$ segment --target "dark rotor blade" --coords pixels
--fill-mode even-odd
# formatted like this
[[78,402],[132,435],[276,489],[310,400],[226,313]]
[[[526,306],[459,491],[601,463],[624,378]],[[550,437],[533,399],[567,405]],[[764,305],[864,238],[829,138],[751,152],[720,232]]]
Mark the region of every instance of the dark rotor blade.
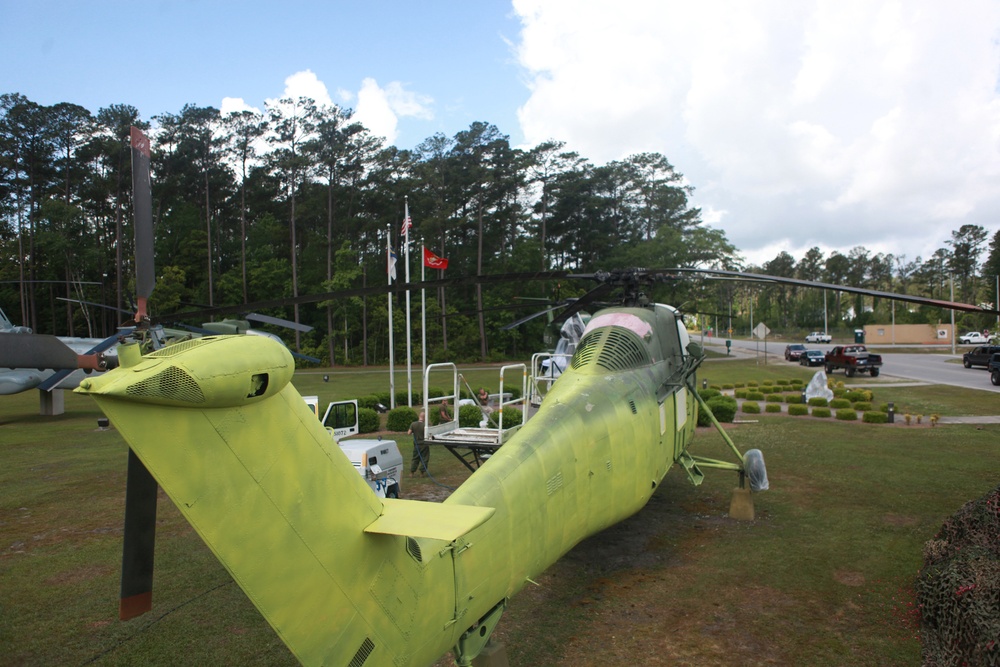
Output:
[[78,365],[78,354],[56,337],[43,334],[0,334],[0,368],[61,369],[76,369]]
[[128,620],[151,610],[157,493],[157,483],[141,461],[130,448],[128,454],[128,459],[120,601],[120,620]]
[[83,304],[127,314],[132,315],[133,313],[127,310],[104,304],[88,301],[63,297],[56,297],[56,299],[68,302]]
[[701,273],[711,275],[720,275],[774,283],[833,290],[912,303],[962,311],[993,315],[1000,315],[1000,310],[991,309],[976,305],[950,301],[882,291],[865,288],[839,285],[807,280],[725,270],[711,269],[681,268],[659,270],[665,273]]
[[[106,370],[117,367],[118,363],[117,357],[104,357],[99,355],[116,344],[120,341],[120,335],[117,334],[107,338],[90,349],[82,355],[78,355],[78,360],[85,358],[89,359],[94,358],[98,360],[97,364],[101,367],[100,370]],[[78,368],[69,369],[65,367],[55,373],[39,384],[38,389],[44,391],[51,391],[55,389]]]
[[248,320],[260,322],[291,329],[302,332],[308,332],[313,330],[312,326],[306,325],[283,319],[255,313],[249,313],[244,316]]
[[563,322],[577,313],[582,311],[591,305],[597,302],[614,289],[613,285],[605,283],[599,285],[585,294],[570,305],[560,314],[554,318],[553,323]]
[[146,301],[155,288],[155,273],[150,168],[150,140],[139,128],[132,126],[130,135],[131,143],[134,211],[135,219],[135,256],[137,292],[140,314],[145,315]]
[[277,308],[293,305],[335,300],[342,298],[431,289],[459,284],[491,284],[559,279],[570,275],[565,271],[546,271],[548,272],[517,273],[448,278],[428,281],[372,286],[292,297],[267,301],[262,301],[172,314],[154,318],[155,321],[202,320],[214,316]]
[[321,360],[317,358],[306,355],[293,351],[289,349],[289,351],[293,357],[316,364],[320,364]]
[[510,330],[536,318],[567,306],[566,302],[551,307],[541,311],[538,311],[506,325],[500,328],[503,330]]

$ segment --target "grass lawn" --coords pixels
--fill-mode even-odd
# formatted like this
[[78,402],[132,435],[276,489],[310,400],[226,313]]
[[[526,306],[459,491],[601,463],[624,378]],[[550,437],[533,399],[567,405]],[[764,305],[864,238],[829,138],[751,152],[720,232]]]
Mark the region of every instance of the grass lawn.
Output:
[[[741,450],[758,446],[767,459],[771,490],[756,497],[757,520],[739,523],[726,517],[734,475],[710,471],[702,487],[692,488],[681,471],[673,470],[648,506],[630,519],[580,544],[515,598],[497,630],[513,665],[730,665],[734,664],[911,665],[921,661],[912,590],[924,543],[964,502],[982,495],[1000,483],[1000,426],[886,426],[761,415],[758,423],[738,425],[729,432]],[[37,395],[31,392],[0,400],[0,665],[296,664],[292,656],[166,497],[160,495],[153,612],[125,623],[116,620],[126,449],[115,430],[97,430],[98,412],[91,399],[67,394],[65,416],[38,417]],[[887,387],[875,389],[875,402],[889,401],[928,414],[994,414],[993,394],[936,387]],[[387,388],[386,371],[337,371],[297,373],[298,390],[326,401],[354,397]],[[434,450],[431,463],[432,478],[404,479],[404,497],[440,500],[469,474],[447,451]],[[751,361],[706,362],[700,373],[713,383],[812,376],[808,369],[780,364],[759,367]],[[719,434],[704,429],[695,441],[696,454],[727,457]],[[498,367],[465,371],[471,386],[497,389]],[[395,436],[405,459],[411,454],[408,436]],[[405,374],[397,372],[396,389],[406,388]]]

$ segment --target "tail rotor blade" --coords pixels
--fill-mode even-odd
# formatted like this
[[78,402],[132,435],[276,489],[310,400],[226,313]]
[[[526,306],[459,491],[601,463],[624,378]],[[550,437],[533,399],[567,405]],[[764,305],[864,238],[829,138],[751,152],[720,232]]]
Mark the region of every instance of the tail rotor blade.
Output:
[[129,448],[128,459],[125,515],[120,597],[120,620],[128,620],[151,610],[157,493],[157,482],[134,452]]

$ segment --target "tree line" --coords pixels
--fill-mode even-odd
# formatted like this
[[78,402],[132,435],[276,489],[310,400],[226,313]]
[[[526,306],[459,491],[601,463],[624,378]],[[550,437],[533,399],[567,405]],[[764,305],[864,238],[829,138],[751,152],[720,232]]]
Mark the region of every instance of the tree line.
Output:
[[[400,227],[407,207],[412,219],[411,280],[420,278],[420,243],[450,262],[446,272],[428,271],[427,278],[464,276],[471,279],[433,292],[427,298],[427,359],[460,361],[525,357],[538,349],[545,317],[509,331],[500,328],[542,303],[580,296],[594,284],[576,280],[480,284],[471,277],[558,269],[585,272],[626,267],[715,266],[942,296],[949,275],[956,276],[956,293],[982,299],[995,253],[996,237],[986,266],[979,267],[986,231],[965,225],[928,261],[869,254],[862,248],[825,257],[815,248],[798,262],[785,252],[761,267],[747,267],[723,232],[704,224],[690,201],[693,188],[662,153],[641,153],[599,166],[555,139],[526,150],[515,148],[496,126],[479,121],[450,137],[437,133],[408,151],[388,144],[355,121],[352,110],[303,98],[277,100],[263,110],[222,114],[215,108],[190,105],[145,120],[134,106],[115,103],[94,113],[76,104],[40,105],[17,93],[0,94],[0,305],[13,320],[45,333],[105,337],[127,316],[92,304],[130,310],[135,279],[129,127],[142,127],[151,137],[157,286],[149,306],[155,315],[387,284],[387,244],[402,258]],[[336,364],[384,363],[389,357],[387,295],[376,295],[267,310],[267,314],[314,326],[305,334],[276,330],[292,347]],[[665,285],[656,297],[695,313],[735,314],[735,323],[749,331],[751,308],[779,327],[814,327],[822,323],[822,294],[812,291],[694,280]],[[884,306],[833,297],[832,320],[854,326]],[[395,306],[394,335],[397,356],[404,347],[401,299]],[[907,309],[908,317],[934,320],[940,309]],[[414,339],[419,341],[421,317],[413,308]]]

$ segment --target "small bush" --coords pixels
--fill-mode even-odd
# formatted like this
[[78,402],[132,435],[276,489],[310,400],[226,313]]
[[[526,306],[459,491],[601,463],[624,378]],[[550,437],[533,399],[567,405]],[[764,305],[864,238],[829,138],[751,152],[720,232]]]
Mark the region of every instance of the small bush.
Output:
[[822,397],[813,397],[808,400],[808,405],[816,407],[827,407],[828,403],[827,399]]
[[853,402],[871,402],[873,398],[873,393],[871,390],[863,389],[856,389],[854,390],[847,391],[844,397]]
[[[519,425],[523,422],[523,414],[521,410],[512,406],[503,407],[503,426],[505,430]],[[498,412],[494,412],[491,416],[491,420],[498,420],[499,416]]]
[[871,402],[861,401],[856,401],[858,402],[853,402],[851,407],[859,412],[871,411],[873,409]]
[[782,408],[780,403],[768,403],[764,406],[767,413],[778,413],[782,412]]
[[721,393],[721,385],[712,384],[710,386],[709,384],[709,389],[713,389]]
[[844,398],[835,398],[829,402],[829,407],[836,410],[839,409],[848,408],[851,406],[851,402]]
[[783,394],[775,393],[771,393],[773,394],[768,394],[766,398],[766,402],[771,403],[782,403],[784,398]]
[[758,387],[759,385],[760,384],[756,381],[751,380],[746,383],[748,388],[749,387]]
[[734,384],[734,388],[739,389],[745,388],[746,387],[746,383],[738,382]]
[[742,399],[747,398],[748,391],[745,389],[735,389],[734,394],[735,398]]
[[358,425],[360,433],[372,433],[378,431],[380,427],[380,418],[378,413],[374,408],[359,407],[358,414]]
[[774,380],[769,379],[767,380],[762,381],[762,385],[766,387],[773,386],[774,384]]
[[718,422],[733,422],[737,408],[737,403],[734,398],[727,396],[717,396],[708,401],[707,404]]
[[699,396],[706,402],[715,397],[721,395],[721,391],[714,388],[708,387],[710,388],[700,389],[698,391]]
[[842,387],[832,389],[835,398],[844,398],[847,390]]
[[759,403],[752,401],[745,401],[742,405],[741,409],[743,413],[752,414],[758,414],[761,412]]
[[858,413],[852,408],[844,408],[836,410],[836,420],[852,421],[856,421],[858,417]]
[[734,385],[732,384],[726,383],[722,385],[722,389],[725,390],[730,390],[734,389]]
[[765,394],[759,391],[748,390],[746,397],[746,399],[756,401],[763,401],[765,398]]
[[799,416],[808,415],[809,411],[808,406],[801,404],[792,404],[788,406],[788,414],[792,416]]
[[464,405],[459,407],[459,427],[464,428],[474,428],[479,427],[482,417],[482,413],[479,407],[472,405]]
[[418,413],[415,409],[405,406],[396,408],[387,412],[387,417],[386,426],[387,430],[395,432],[406,432],[410,427],[411,423],[417,420]]
[[826,407],[814,407],[812,410],[812,416],[819,418],[828,418],[831,416],[831,412],[830,408]]
[[867,411],[863,413],[862,420],[863,422],[868,423],[881,424],[888,423],[888,416],[885,412],[877,411]]
[[801,404],[803,401],[801,393],[791,393],[787,394],[784,394],[784,399],[785,403],[790,404]]
[[[373,394],[365,396],[362,396],[357,398],[359,409],[364,408],[375,410],[379,402],[378,397]],[[383,405],[388,405],[387,403]]]
[[786,379],[780,379],[776,380],[776,385],[783,387],[788,385],[789,381]]
[[769,394],[780,393],[781,389],[773,385],[765,385],[760,388],[760,391],[765,394]]
[[[409,406],[407,391],[405,390],[400,390],[395,393],[395,401],[397,406]],[[423,401],[422,395],[418,392],[414,391],[412,394],[412,405],[416,406],[422,403]]]

